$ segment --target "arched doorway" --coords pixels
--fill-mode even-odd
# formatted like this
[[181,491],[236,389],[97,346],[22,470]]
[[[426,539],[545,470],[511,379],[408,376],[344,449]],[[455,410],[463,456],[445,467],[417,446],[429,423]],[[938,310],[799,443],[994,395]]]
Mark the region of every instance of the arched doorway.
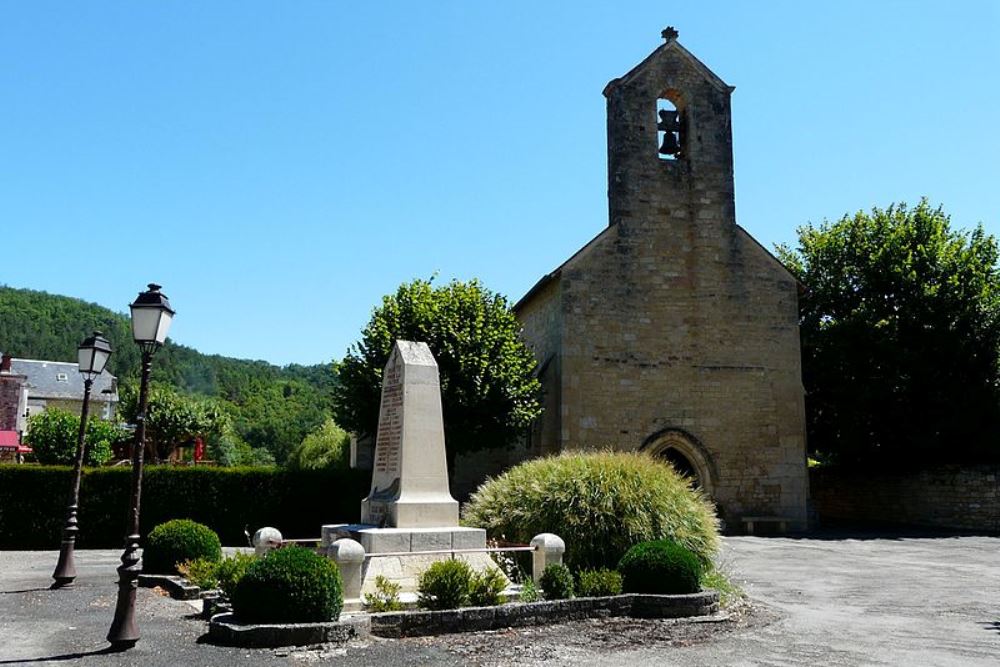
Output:
[[647,438],[640,450],[646,452],[671,464],[678,473],[691,479],[695,487],[700,489],[709,497],[713,497],[716,476],[713,463],[708,453],[694,437],[682,430],[672,428],[658,432]]
[[701,480],[697,470],[687,457],[685,457],[676,447],[669,447],[657,453],[656,456],[670,463],[675,470],[682,476],[691,479],[693,485],[697,488],[701,488]]

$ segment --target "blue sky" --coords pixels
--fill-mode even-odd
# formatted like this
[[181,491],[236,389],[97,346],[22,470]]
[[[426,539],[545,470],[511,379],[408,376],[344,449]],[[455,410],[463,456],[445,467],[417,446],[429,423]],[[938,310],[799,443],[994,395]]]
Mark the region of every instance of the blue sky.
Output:
[[607,224],[604,84],[625,72],[661,43],[660,29],[674,24],[683,44],[736,89],[733,98],[737,220],[766,245],[794,240],[795,226],[897,201],[942,203],[958,227],[981,223],[1000,235],[1000,3],[993,0],[943,2],[536,2],[242,2],[0,2],[0,172],[0,283],[80,297],[122,311],[147,281],[160,281],[178,311],[171,337],[206,352],[283,362],[316,363],[342,357],[383,295],[414,277],[476,278],[514,300]]

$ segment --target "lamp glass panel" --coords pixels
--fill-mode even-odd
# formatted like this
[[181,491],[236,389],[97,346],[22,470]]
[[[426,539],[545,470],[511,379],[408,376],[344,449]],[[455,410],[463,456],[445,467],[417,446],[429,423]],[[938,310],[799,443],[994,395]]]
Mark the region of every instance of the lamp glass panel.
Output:
[[78,348],[78,368],[79,372],[84,373],[92,372],[93,368],[95,349],[87,347],[89,348]]
[[92,371],[97,374],[102,373],[107,363],[110,356],[109,352],[102,350],[95,349],[93,357],[94,361],[92,368]]
[[131,317],[133,336],[134,340],[138,342],[151,342],[157,340],[158,327],[160,318],[160,310],[157,308],[143,307],[131,307]]
[[160,314],[156,336],[157,343],[162,344],[164,343],[172,321],[172,314],[163,309]]

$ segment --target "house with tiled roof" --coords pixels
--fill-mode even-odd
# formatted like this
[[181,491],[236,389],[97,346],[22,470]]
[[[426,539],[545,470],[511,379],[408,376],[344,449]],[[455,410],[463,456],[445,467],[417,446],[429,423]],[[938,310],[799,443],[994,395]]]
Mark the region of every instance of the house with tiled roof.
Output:
[[[28,416],[48,408],[60,408],[77,414],[81,412],[84,393],[83,376],[79,373],[77,363],[45,360],[17,359],[5,354],[0,361],[0,430],[25,431]],[[114,418],[119,400],[116,377],[105,370],[94,381],[91,393],[90,414],[104,419]]]

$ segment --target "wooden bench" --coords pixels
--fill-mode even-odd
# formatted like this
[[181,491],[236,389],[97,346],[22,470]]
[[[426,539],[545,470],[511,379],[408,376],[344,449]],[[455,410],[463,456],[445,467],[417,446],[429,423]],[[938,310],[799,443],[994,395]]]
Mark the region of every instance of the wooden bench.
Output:
[[778,531],[783,534],[787,532],[787,526],[790,519],[778,516],[743,516],[740,521],[744,524],[746,534],[754,535],[755,524],[761,524],[765,523],[774,524],[778,524]]

